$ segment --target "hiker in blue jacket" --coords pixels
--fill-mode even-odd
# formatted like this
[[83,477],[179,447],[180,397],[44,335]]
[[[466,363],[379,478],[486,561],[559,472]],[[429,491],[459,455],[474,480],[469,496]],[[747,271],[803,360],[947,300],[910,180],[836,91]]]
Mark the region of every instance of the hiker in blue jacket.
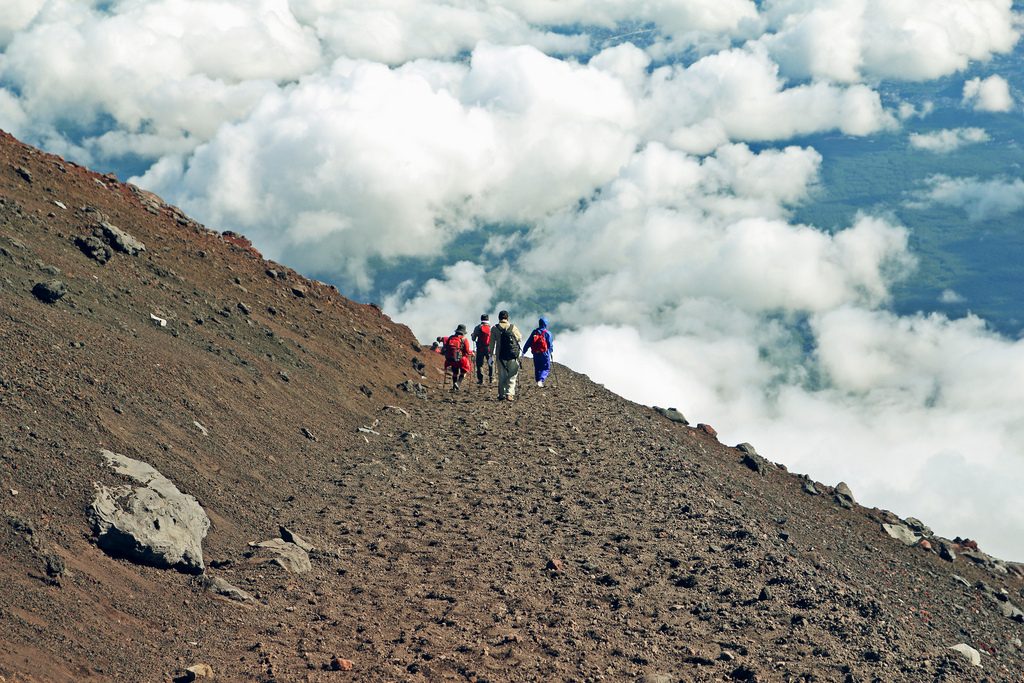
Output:
[[553,352],[553,339],[548,327],[548,320],[542,316],[539,320],[539,325],[528,337],[523,348],[524,354],[528,349],[532,353],[537,386],[543,388],[544,382],[551,370],[551,360]]

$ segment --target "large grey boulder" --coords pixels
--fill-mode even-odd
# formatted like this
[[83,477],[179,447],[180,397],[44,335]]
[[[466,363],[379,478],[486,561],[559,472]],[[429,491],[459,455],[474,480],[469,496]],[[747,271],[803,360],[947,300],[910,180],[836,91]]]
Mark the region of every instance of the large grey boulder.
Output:
[[122,485],[112,487],[96,484],[97,493],[89,512],[99,546],[111,555],[128,558],[139,563],[162,568],[173,568],[190,573],[201,573],[204,569],[201,543],[211,525],[209,519],[195,497],[183,493],[169,480],[148,464],[107,450],[102,450],[101,454],[113,471],[137,481],[141,486]]

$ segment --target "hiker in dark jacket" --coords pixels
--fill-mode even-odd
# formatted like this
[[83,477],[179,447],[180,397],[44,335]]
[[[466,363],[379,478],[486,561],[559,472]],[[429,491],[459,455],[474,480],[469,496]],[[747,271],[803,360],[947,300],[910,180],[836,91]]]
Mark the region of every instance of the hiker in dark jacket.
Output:
[[523,348],[523,354],[529,349],[532,353],[537,386],[543,388],[544,382],[550,373],[553,350],[553,339],[548,327],[547,318],[541,317],[537,328],[529,335]]
[[496,356],[498,368],[498,400],[514,401],[518,374],[521,362],[519,345],[522,340],[521,332],[509,319],[509,312],[504,310],[499,313],[499,322],[492,330],[490,346],[491,353]]
[[488,383],[493,383],[494,357],[490,350],[491,328],[488,314],[482,314],[480,320],[482,321],[477,325],[472,333],[471,338],[475,343],[476,349],[476,366],[477,384],[483,384],[483,367],[486,362],[488,373]]
[[471,370],[470,358],[472,354],[466,334],[466,326],[459,323],[454,334],[443,339],[443,349],[445,360],[445,370],[451,369],[453,382],[452,391],[458,391],[460,383],[467,372]]

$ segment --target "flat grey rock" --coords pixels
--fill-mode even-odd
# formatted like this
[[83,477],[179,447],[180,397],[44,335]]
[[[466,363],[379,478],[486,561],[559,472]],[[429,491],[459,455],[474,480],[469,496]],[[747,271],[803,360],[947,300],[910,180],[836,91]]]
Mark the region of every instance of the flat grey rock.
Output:
[[257,602],[253,596],[247,592],[236,587],[224,579],[219,577],[207,577],[205,581],[205,586],[208,591],[236,602],[244,604],[254,604]]
[[145,245],[127,232],[105,221],[99,223],[99,228],[107,242],[116,250],[133,256],[146,249]]
[[201,543],[210,526],[209,518],[194,496],[183,493],[169,480],[149,464],[103,449],[100,453],[113,470],[138,482],[141,486],[135,487],[124,485],[109,487],[97,483],[97,493],[89,512],[99,547],[113,556],[124,557],[143,564],[163,568],[173,568],[190,573],[201,573],[204,569]]
[[916,533],[906,526],[894,524],[884,524],[883,522],[882,527],[889,536],[903,543],[908,546],[912,546],[917,544],[921,540],[921,536]]
[[969,662],[975,666],[981,667],[981,656],[979,651],[966,644],[962,643],[948,648],[962,654]]
[[294,574],[304,574],[310,572],[312,568],[308,553],[298,546],[282,539],[278,538],[254,544],[257,549],[264,551],[263,555],[270,555],[267,561],[275,564]]

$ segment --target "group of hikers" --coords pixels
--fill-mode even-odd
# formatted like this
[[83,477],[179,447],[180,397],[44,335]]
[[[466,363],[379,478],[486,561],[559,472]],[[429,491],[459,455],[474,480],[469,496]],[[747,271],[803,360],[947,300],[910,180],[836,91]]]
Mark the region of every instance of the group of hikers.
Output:
[[445,337],[437,337],[433,348],[444,355],[446,376],[450,371],[452,380],[452,391],[458,391],[461,383],[472,368],[471,358],[475,358],[477,384],[483,384],[485,366],[487,370],[488,384],[493,383],[495,365],[498,371],[498,400],[514,401],[518,376],[521,366],[522,355],[528,351],[532,353],[537,386],[543,388],[550,373],[553,350],[553,339],[548,327],[548,320],[541,316],[538,325],[524,342],[522,334],[515,324],[510,321],[508,311],[502,309],[498,316],[498,324],[491,326],[488,313],[481,315],[480,322],[468,338],[465,324],[459,324],[452,335]]

